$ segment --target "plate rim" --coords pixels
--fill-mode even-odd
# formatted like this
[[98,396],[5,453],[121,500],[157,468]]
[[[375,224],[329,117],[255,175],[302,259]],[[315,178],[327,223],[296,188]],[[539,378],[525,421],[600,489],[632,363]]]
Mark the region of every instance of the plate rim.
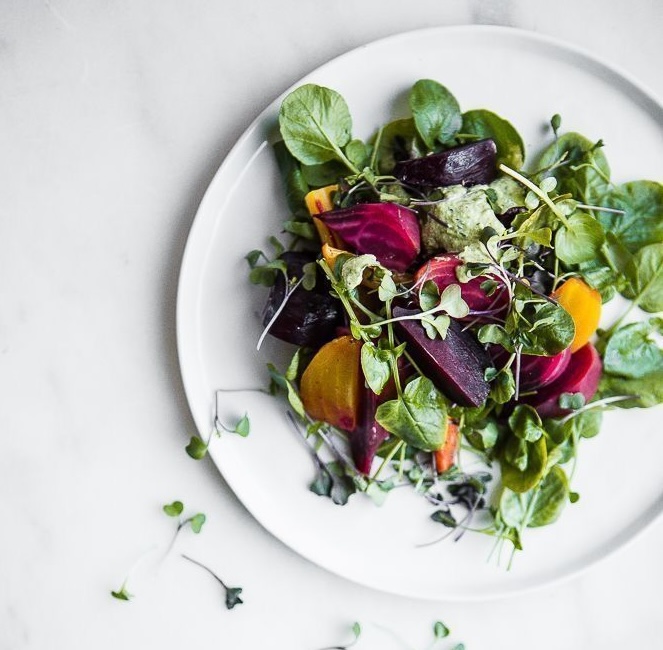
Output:
[[[179,368],[188,407],[199,434],[206,434],[208,427],[204,426],[202,414],[194,410],[191,394],[192,388],[191,362],[187,362],[198,346],[185,342],[185,331],[190,331],[192,318],[185,308],[191,290],[186,284],[198,260],[192,258],[202,221],[201,215],[205,213],[225,174],[246,143],[263,124],[276,105],[289,93],[315,76],[323,75],[326,69],[356,55],[363,50],[393,41],[431,33],[451,33],[494,34],[500,37],[515,36],[583,58],[591,65],[604,69],[625,82],[663,112],[663,102],[660,97],[634,75],[620,66],[597,55],[585,48],[560,38],[518,27],[495,25],[462,24],[458,25],[439,25],[397,32],[362,44],[331,58],[308,72],[270,100],[232,145],[212,177],[196,210],[187,238],[180,264],[177,286],[176,315],[176,343]],[[291,539],[287,541],[268,526],[239,497],[237,491],[224,472],[216,454],[210,451],[213,463],[236,498],[266,532],[307,561],[353,583],[385,593],[423,600],[443,602],[488,602],[542,590],[567,582],[631,545],[661,518],[663,511],[663,497],[647,511],[656,510],[655,514],[641,523],[619,544],[603,544],[591,559],[559,576],[531,584],[515,587],[492,587],[489,594],[454,594],[433,596],[413,593],[408,590],[378,586],[355,578],[350,574],[323,562]],[[199,290],[194,288],[192,292],[198,296]]]

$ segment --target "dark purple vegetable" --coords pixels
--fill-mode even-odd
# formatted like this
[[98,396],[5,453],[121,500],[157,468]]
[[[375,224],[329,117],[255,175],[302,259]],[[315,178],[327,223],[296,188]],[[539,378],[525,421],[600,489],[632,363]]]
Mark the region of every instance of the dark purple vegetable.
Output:
[[366,475],[370,474],[371,468],[376,452],[380,445],[388,436],[388,432],[375,421],[375,414],[379,397],[369,388],[365,388],[361,403],[358,425],[352,432],[349,438],[351,452],[357,470]]
[[[329,294],[329,285],[323,273],[316,268],[316,286],[310,291],[301,286],[297,287],[289,297],[283,309],[269,330],[270,335],[296,345],[317,348],[336,337],[336,329],[344,323],[343,311],[340,302]],[[263,327],[267,325],[282,304],[286,294],[283,274],[279,273],[271,290],[263,312]],[[279,257],[286,262],[288,278],[302,278],[304,265],[316,260],[315,254],[306,252],[285,252]]]
[[565,393],[575,394],[580,392],[584,397],[586,402],[590,401],[597,391],[602,369],[602,364],[599,354],[591,343],[587,344],[571,355],[568,365],[558,379],[541,390],[535,395],[521,400],[535,407],[541,418],[551,418],[563,416],[571,412],[567,409],[563,409],[559,403],[560,396]]
[[451,148],[445,151],[419,158],[398,162],[394,168],[394,175],[404,183],[415,186],[424,187],[437,187],[461,184],[466,186],[490,183],[496,176],[496,155],[497,151],[495,143],[492,139],[486,139]]
[[368,203],[351,206],[347,208],[325,212],[315,216],[324,222],[332,232],[336,234],[358,254],[373,254],[381,264],[394,271],[403,272],[410,266],[420,251],[420,229],[416,214],[411,210],[393,203]]
[[[465,406],[479,406],[483,404],[488,395],[490,388],[484,377],[485,370],[492,365],[488,354],[470,331],[463,331],[461,324],[452,319],[445,339],[430,339],[419,320],[398,321],[393,324],[399,339],[406,342],[408,352],[414,361],[442,393],[459,404]],[[395,307],[392,316],[397,317],[416,314],[417,311]]]

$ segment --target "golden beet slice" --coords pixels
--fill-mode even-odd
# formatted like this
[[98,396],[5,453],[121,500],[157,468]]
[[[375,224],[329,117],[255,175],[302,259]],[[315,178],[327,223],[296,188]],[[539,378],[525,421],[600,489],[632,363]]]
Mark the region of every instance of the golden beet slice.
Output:
[[587,344],[598,327],[601,314],[602,302],[599,292],[592,288],[579,278],[573,277],[566,281],[551,295],[571,316],[574,322],[576,331],[575,336],[570,346],[571,353],[575,352]]
[[361,396],[364,381],[361,366],[360,352],[362,343],[347,334],[325,344],[316,354],[302,375],[300,386],[300,394],[305,410],[313,419],[321,420],[346,431],[353,431],[357,426]]

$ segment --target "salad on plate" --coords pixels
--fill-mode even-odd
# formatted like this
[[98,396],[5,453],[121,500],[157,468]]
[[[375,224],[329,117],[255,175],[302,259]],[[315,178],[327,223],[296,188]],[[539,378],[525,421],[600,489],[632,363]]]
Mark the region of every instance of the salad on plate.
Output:
[[[663,401],[663,319],[657,314],[663,310],[663,185],[650,180],[612,183],[604,143],[562,129],[562,118],[555,114],[549,122],[550,143],[530,161],[523,140],[510,122],[486,108],[463,111],[451,91],[435,80],[417,80],[408,94],[411,115],[382,125],[367,142],[353,137],[351,111],[337,91],[313,84],[301,85],[284,99],[279,114],[280,137],[274,147],[290,212],[283,221],[283,236],[272,237],[270,251],[254,250],[247,255],[251,282],[269,287],[258,348],[269,335],[296,346],[287,369],[269,364],[272,392],[286,395],[293,425],[309,445],[319,470],[310,490],[343,506],[355,493],[364,493],[380,505],[392,490],[408,485],[431,504],[431,518],[442,526],[441,537],[459,538],[467,531],[494,536],[498,551],[506,543],[521,550],[525,529],[552,524],[579,496],[573,489],[573,476],[583,439],[598,435],[605,410],[653,407]],[[615,317],[605,323],[604,305],[613,300]]]

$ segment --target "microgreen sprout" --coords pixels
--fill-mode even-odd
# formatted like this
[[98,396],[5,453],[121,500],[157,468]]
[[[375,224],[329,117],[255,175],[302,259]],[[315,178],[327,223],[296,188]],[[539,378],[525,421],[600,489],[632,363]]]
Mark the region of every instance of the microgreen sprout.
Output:
[[204,564],[186,555],[181,554],[181,557],[205,570],[207,572],[222,586],[225,592],[225,603],[228,610],[233,609],[236,605],[244,603],[240,595],[243,590],[241,587],[230,587],[215,573]]
[[128,601],[133,598],[133,594],[130,594],[127,590],[127,581],[126,578],[118,591],[111,591],[111,596],[119,600]]

